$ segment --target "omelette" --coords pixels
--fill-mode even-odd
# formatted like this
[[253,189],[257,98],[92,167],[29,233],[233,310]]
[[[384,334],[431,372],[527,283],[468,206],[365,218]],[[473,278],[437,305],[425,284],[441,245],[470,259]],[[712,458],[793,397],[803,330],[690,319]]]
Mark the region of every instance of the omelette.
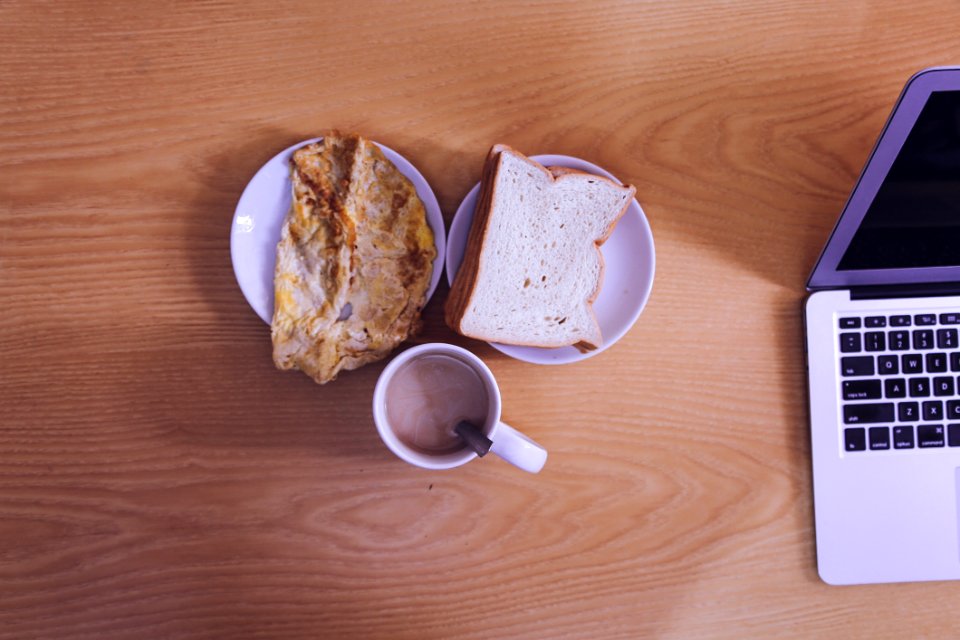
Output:
[[436,252],[433,233],[427,223],[425,209],[411,182],[389,161],[375,144],[359,136],[332,133],[295,151],[291,159],[292,205],[283,223],[277,250],[274,284],[275,308],[271,326],[274,362],[279,369],[299,369],[321,384],[333,380],[342,369],[350,370],[383,358],[420,328],[420,312],[425,303]]

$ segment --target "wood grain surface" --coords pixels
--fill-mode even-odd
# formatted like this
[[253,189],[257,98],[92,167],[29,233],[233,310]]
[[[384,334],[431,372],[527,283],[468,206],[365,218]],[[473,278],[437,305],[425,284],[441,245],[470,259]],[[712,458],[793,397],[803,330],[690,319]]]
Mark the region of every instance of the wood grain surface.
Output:
[[[539,638],[948,637],[955,634],[960,584],[944,583],[835,588],[820,583],[815,568],[801,313],[805,279],[905,79],[922,67],[960,62],[957,2],[475,2],[247,3],[205,2],[5,2],[0,12],[0,638]],[[467,346],[487,361],[503,387],[505,417],[551,450],[545,471],[534,477],[493,459],[443,473],[413,469],[391,456],[376,436],[369,405],[380,362],[320,388],[303,375],[273,369],[268,328],[250,310],[233,278],[228,236],[236,200],[258,166],[284,147],[333,127],[358,131],[405,154],[431,182],[447,220],[475,182],[488,146],[503,141],[525,152],[582,156],[634,184],[656,237],[657,269],[653,295],[638,324],[613,348],[584,362],[558,367],[527,365],[450,332],[442,323],[443,285],[426,310],[422,341],[448,341]]]

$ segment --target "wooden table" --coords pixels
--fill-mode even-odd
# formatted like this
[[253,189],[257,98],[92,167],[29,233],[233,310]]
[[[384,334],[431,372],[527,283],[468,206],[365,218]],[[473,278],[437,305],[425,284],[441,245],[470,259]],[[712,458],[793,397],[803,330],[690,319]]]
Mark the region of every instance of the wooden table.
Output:
[[[815,569],[801,312],[806,277],[904,81],[920,67],[957,62],[957,3],[660,2],[403,2],[389,3],[108,3],[2,2],[0,13],[0,636],[6,638],[475,638],[940,637],[954,634],[960,585],[949,583],[833,588],[819,582]],[[447,221],[478,176],[487,147],[502,141],[528,153],[562,153],[591,160],[635,185],[657,240],[657,275],[650,303],[635,327],[609,351],[578,364],[545,368],[509,359],[484,344],[457,337],[442,324],[443,286],[426,310],[422,341],[448,341],[467,346],[488,362],[504,390],[505,417],[550,448],[548,467],[536,477],[489,459],[449,472],[426,472],[401,463],[378,441],[369,402],[381,362],[319,387],[302,375],[273,369],[268,328],[251,311],[234,281],[227,238],[237,198],[257,167],[282,148],[333,127],[363,133],[400,151],[418,166],[435,189]]]

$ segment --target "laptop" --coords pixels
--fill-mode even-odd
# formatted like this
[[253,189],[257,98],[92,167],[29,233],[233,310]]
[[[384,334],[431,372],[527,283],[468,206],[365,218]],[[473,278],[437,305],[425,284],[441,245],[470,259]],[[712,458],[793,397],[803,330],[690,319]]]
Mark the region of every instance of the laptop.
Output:
[[851,584],[960,579],[960,321],[960,67],[919,71],[905,86],[806,285],[810,293],[805,310],[818,575],[829,584]]

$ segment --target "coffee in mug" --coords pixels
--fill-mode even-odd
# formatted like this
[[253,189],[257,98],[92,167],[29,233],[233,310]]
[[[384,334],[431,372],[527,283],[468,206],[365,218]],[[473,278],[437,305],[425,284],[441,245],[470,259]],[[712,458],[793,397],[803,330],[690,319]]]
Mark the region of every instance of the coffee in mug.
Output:
[[[501,421],[501,396],[494,377],[483,361],[465,349],[451,344],[433,343],[411,348],[395,357],[382,372],[375,388],[373,402],[373,416],[379,435],[391,451],[408,463],[428,469],[448,469],[462,465],[478,457],[477,450],[486,453],[487,449],[507,461],[529,472],[538,473],[547,459],[546,449]],[[474,446],[469,446],[456,432],[457,424],[470,422],[469,438]]]
[[453,355],[433,354],[410,360],[397,369],[387,384],[385,400],[386,416],[392,430],[399,440],[412,449],[428,455],[453,453],[466,445],[453,428],[462,420],[478,426],[484,425],[489,408],[489,400],[483,380],[473,367]]

